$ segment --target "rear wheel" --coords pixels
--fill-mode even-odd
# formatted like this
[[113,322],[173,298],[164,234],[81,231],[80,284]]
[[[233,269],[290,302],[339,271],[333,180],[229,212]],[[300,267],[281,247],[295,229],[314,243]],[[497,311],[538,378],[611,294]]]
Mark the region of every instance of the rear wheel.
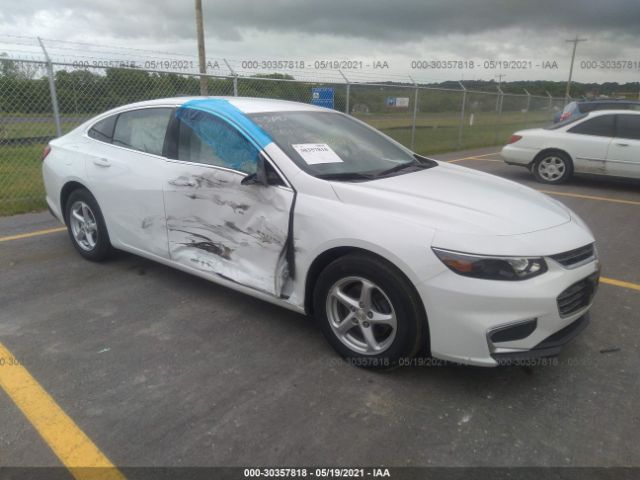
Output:
[[573,174],[573,167],[571,159],[565,154],[561,152],[551,152],[542,155],[534,161],[532,171],[536,179],[540,182],[550,184],[559,184],[564,182]]
[[69,235],[74,246],[81,256],[92,261],[100,261],[106,258],[111,251],[111,246],[105,223],[100,209],[95,199],[87,190],[79,189],[71,193],[66,203],[65,216]]
[[319,276],[314,293],[314,310],[323,332],[330,344],[345,358],[357,366],[372,368],[390,368],[396,366],[403,358],[412,358],[425,341],[426,320],[420,299],[410,283],[397,269],[381,259],[362,255],[348,255],[333,261]]

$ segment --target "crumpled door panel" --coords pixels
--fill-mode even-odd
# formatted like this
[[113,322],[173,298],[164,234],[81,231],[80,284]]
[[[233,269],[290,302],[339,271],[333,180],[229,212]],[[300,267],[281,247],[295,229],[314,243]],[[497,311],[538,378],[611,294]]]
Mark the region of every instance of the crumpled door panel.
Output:
[[280,295],[288,274],[285,255],[290,210],[294,193],[289,189],[272,186],[252,185],[241,185],[242,174],[215,168],[174,163],[169,167],[173,170],[165,185],[165,197],[169,250],[171,259],[198,269],[274,295]]

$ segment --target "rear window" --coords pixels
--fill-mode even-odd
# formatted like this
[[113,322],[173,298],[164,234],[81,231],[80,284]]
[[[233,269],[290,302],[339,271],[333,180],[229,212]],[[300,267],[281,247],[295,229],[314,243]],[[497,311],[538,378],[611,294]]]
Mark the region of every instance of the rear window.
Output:
[[615,115],[601,115],[587,120],[569,129],[568,132],[579,134],[608,137],[614,137]]

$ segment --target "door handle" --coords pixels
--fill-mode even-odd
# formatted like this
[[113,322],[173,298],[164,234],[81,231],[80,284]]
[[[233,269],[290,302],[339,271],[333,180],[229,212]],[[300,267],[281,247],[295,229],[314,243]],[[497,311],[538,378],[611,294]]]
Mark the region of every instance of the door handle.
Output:
[[168,183],[174,186],[188,187],[192,187],[196,186],[196,182],[192,180],[178,179],[174,179],[176,180],[170,180]]
[[93,159],[93,161],[94,165],[102,167],[109,167],[111,166],[111,162],[108,160],[104,158],[95,158],[97,159]]
[[627,147],[630,145],[627,143],[616,143],[617,146],[623,147]]

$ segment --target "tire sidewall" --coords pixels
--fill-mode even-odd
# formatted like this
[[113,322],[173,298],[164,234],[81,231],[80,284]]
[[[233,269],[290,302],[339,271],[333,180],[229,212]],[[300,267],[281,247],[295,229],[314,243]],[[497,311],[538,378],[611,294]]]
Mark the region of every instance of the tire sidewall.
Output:
[[[560,184],[566,182],[570,178],[573,173],[573,164],[570,158],[565,154],[561,152],[551,152],[539,157],[533,164],[532,171],[537,181],[547,184]],[[561,177],[554,181],[551,181],[541,176],[539,172],[539,167],[543,160],[550,157],[556,157],[561,159],[564,163],[565,167],[565,171]]]
[[[83,189],[78,189],[71,193],[68,198],[65,207],[65,218],[68,232],[71,242],[78,253],[83,257],[92,261],[100,261],[107,257],[111,250],[111,246],[109,237],[105,222],[101,211],[97,202],[91,193]],[[71,206],[78,201],[82,201],[88,205],[93,213],[97,225],[98,233],[97,240],[95,248],[89,251],[82,249],[78,244],[72,232],[70,217],[71,213]]]
[[[417,295],[410,284],[399,272],[377,259],[361,256],[349,255],[333,262],[322,271],[314,290],[314,313],[324,335],[337,352],[349,362],[357,366],[378,369],[394,368],[405,359],[413,357],[422,343],[424,315],[421,305],[417,303]],[[332,286],[338,281],[348,276],[360,276],[373,282],[382,289],[392,303],[397,319],[396,335],[389,348],[377,355],[367,355],[352,351],[334,333],[329,323],[327,312],[327,297]]]

